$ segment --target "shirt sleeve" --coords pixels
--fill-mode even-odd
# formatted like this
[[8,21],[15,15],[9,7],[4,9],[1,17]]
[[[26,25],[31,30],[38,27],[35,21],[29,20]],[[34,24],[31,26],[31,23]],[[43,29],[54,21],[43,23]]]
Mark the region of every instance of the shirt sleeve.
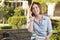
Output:
[[50,32],[52,32],[52,24],[50,18],[48,18],[47,25],[47,30],[48,34]]

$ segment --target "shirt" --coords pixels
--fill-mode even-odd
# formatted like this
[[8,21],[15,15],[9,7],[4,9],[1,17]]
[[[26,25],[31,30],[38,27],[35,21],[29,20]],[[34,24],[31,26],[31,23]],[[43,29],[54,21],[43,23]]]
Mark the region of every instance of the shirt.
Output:
[[46,37],[49,32],[52,32],[52,27],[51,20],[48,18],[50,17],[48,17],[44,15],[43,15],[41,20],[40,21],[39,25],[36,20],[34,20],[33,25],[33,31],[31,39],[33,39],[37,36],[41,36]]

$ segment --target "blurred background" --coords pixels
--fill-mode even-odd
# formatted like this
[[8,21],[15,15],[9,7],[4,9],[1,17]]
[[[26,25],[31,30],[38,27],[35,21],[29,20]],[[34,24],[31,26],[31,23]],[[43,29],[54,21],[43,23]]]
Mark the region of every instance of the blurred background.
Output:
[[[29,18],[29,8],[32,2],[37,2],[41,3],[42,7],[42,10],[43,14],[49,16],[52,22],[53,30],[53,34],[51,38],[49,39],[54,40],[60,40],[60,0],[0,0],[0,40],[6,40],[4,39],[11,40],[30,40],[31,33],[28,32],[27,29],[28,28],[27,23],[29,20],[28,16]],[[14,35],[13,36],[13,34],[14,34]]]

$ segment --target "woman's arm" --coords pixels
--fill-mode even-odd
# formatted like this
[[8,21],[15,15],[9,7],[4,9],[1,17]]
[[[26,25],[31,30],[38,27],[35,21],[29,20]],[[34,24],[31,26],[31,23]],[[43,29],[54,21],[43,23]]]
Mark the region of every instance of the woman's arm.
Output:
[[46,35],[46,40],[47,40],[51,37],[52,33],[51,31],[50,33],[48,33],[47,37]]
[[33,32],[33,25],[34,17],[30,17],[29,19],[31,20],[28,22],[28,30],[29,32]]
[[50,18],[48,18],[47,23],[47,33],[46,40],[47,40],[51,37],[53,32],[52,31],[52,24]]
[[28,24],[28,30],[29,32],[33,32],[33,21],[30,21]]

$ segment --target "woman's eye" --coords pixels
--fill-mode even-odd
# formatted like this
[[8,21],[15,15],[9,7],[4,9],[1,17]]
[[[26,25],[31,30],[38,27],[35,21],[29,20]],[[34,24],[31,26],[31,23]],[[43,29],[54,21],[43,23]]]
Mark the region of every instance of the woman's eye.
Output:
[[37,7],[36,6],[36,8],[37,8]]
[[34,9],[33,7],[32,9]]

